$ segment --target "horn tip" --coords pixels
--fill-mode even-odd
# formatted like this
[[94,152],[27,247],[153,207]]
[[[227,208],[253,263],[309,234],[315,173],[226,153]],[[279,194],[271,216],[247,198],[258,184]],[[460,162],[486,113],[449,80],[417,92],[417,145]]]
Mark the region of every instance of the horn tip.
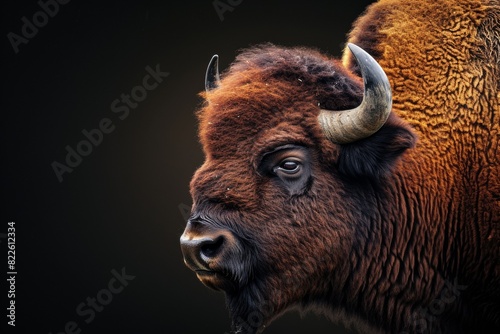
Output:
[[205,75],[205,91],[209,91],[217,87],[219,83],[220,78],[219,77],[218,62],[219,58],[218,54],[214,54],[209,62]]

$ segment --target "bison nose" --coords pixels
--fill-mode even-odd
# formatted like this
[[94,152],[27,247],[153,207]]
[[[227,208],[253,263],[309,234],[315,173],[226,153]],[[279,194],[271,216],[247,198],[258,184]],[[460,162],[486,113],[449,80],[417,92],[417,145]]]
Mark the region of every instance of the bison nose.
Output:
[[195,271],[210,271],[214,270],[213,266],[222,255],[226,246],[228,238],[228,233],[224,231],[220,231],[200,232],[198,228],[193,227],[194,223],[188,223],[186,228],[180,239],[181,250],[186,264],[189,268]]
[[203,270],[211,270],[208,264],[214,260],[220,252],[224,244],[224,236],[209,237],[205,237],[190,239],[183,234],[180,241],[185,263],[191,269],[196,271]]

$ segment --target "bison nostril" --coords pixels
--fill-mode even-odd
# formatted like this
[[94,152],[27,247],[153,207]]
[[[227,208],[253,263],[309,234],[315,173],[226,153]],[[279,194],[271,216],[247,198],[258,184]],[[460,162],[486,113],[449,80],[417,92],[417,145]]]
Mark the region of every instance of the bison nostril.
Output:
[[204,241],[201,245],[200,250],[202,255],[208,258],[211,258],[216,256],[222,247],[224,243],[224,236],[220,236],[214,239],[204,240]]
[[189,233],[184,233],[181,237],[180,242],[182,251],[186,265],[193,270],[198,271],[208,271],[213,270],[212,266],[216,259],[223,253],[227,243],[226,236],[222,234],[218,234],[194,238],[189,236]]

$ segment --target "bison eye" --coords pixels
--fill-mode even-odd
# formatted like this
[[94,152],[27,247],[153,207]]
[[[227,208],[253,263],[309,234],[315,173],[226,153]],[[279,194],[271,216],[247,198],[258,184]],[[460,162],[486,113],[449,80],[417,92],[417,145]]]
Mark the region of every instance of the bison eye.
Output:
[[288,159],[286,159],[281,162],[278,166],[274,167],[273,171],[276,174],[280,172],[283,172],[287,174],[291,175],[295,174],[299,172],[301,167],[300,163],[294,160]]
[[277,147],[264,154],[258,168],[259,175],[270,177],[268,178],[276,184],[287,189],[290,194],[296,195],[304,192],[311,177],[311,169],[310,154],[309,149],[303,146],[289,144]]

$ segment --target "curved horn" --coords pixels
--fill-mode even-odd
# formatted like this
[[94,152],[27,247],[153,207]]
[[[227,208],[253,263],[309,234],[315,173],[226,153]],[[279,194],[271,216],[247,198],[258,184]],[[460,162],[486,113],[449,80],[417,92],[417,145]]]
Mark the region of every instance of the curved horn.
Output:
[[219,86],[220,76],[219,78],[218,61],[218,56],[216,53],[211,59],[209,63],[206,71],[205,80],[205,87],[206,91],[209,91]]
[[364,84],[364,93],[362,102],[358,107],[349,110],[335,111],[321,109],[318,120],[327,138],[336,143],[344,144],[368,137],[378,131],[386,121],[391,111],[392,105],[392,96],[390,84],[385,73],[378,63],[365,51],[352,43],[348,43],[348,47],[355,57],[359,65]]

